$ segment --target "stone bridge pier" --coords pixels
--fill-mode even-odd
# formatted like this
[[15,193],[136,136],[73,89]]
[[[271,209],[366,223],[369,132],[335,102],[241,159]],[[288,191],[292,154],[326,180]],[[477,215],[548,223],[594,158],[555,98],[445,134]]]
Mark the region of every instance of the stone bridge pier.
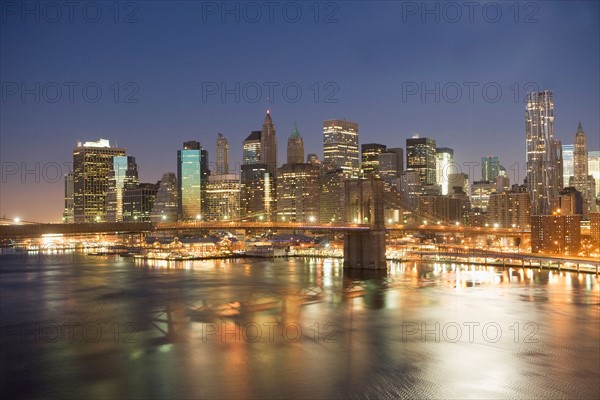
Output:
[[369,231],[347,231],[344,242],[344,267],[350,268],[387,270],[385,253],[386,247],[386,236],[384,216],[383,180],[371,177],[367,179],[355,179],[346,181],[345,185],[346,217],[349,224],[369,225]]

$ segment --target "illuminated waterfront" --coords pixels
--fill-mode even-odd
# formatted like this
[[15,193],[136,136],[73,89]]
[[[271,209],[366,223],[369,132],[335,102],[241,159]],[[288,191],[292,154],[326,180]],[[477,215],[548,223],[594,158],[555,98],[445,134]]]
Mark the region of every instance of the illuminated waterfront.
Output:
[[323,259],[249,259],[172,262],[113,257],[91,257],[78,252],[59,252],[45,255],[3,254],[1,270],[2,310],[2,390],[23,397],[115,397],[322,398],[374,397],[449,398],[598,398],[600,323],[600,282],[596,275],[520,268],[505,269],[434,263],[390,263],[387,276],[368,276],[342,269],[341,260]]

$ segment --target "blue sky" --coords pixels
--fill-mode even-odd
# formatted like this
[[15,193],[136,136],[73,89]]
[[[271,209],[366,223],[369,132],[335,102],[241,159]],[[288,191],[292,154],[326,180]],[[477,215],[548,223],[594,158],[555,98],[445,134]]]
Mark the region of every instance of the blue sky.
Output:
[[[359,122],[360,143],[376,142],[404,148],[406,139],[416,133],[437,139],[438,146],[454,148],[457,162],[468,173],[466,163],[479,162],[481,156],[494,155],[522,182],[525,157],[524,94],[530,87],[555,92],[555,135],[565,143],[571,143],[579,120],[584,125],[590,149],[600,149],[600,31],[599,2],[480,2],[470,19],[466,3],[368,1],[318,2],[276,2],[271,22],[268,13],[270,3],[215,2],[163,1],[120,2],[80,2],[71,15],[63,1],[55,9],[40,2],[30,2],[27,11],[20,2],[1,2],[0,71],[2,86],[0,109],[1,156],[3,167],[0,214],[35,221],[59,220],[62,210],[62,180],[56,178],[56,165],[70,162],[75,142],[108,137],[137,158],[142,181],[157,181],[165,171],[176,171],[176,151],[185,140],[199,140],[209,151],[213,162],[216,136],[221,131],[229,140],[233,167],[241,158],[241,141],[253,130],[260,128],[266,109],[270,109],[277,131],[280,160],[285,160],[285,144],[296,120],[307,151],[322,155],[322,120],[341,117]],[[274,97],[267,98],[269,84],[274,88]],[[254,23],[256,5],[262,16]],[[221,88],[230,90],[223,99]],[[223,6],[232,12],[223,16]],[[422,88],[430,91],[422,98]]]

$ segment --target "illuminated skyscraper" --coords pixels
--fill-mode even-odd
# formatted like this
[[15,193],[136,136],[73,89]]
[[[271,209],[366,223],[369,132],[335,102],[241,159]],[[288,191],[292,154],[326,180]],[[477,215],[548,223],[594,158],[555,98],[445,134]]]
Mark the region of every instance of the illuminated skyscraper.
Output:
[[359,149],[358,145],[359,139],[358,123],[336,119],[334,120],[326,120],[323,124],[323,133],[324,155],[323,162],[324,168],[328,171],[334,171],[340,169],[346,177],[357,177],[359,172]]
[[386,151],[386,146],[381,144],[371,143],[361,144],[361,170],[365,177],[373,175],[374,176],[379,177],[379,155]]
[[419,172],[420,181],[422,185],[436,185],[436,144],[435,140],[428,138],[420,138],[416,136],[406,140],[407,170]]
[[527,93],[526,118],[527,179],[528,190],[531,197],[531,215],[550,214],[562,185],[562,161],[560,143],[554,139],[554,116],[553,95],[551,91]]
[[149,183],[140,183],[134,187],[125,189],[123,193],[123,222],[151,222],[151,212],[154,206],[155,201],[160,182],[155,184]]
[[202,219],[209,221],[226,221],[230,220],[234,221],[239,219],[240,201],[240,177],[235,174],[217,174],[209,177],[206,196],[207,202],[207,210]]
[[243,164],[252,164],[261,162],[261,131],[252,131],[250,135],[244,140],[243,145]]
[[595,194],[596,198],[600,199],[600,151],[588,151],[588,173],[594,178],[595,184]]
[[436,148],[436,178],[437,184],[441,186],[441,195],[447,195],[452,192],[449,181],[449,174],[454,173],[454,154],[453,149],[449,148]]
[[137,166],[134,156],[115,156],[112,163],[111,170],[109,174],[109,181],[106,199],[106,222],[124,222],[123,216],[124,204],[123,200],[125,190],[135,188],[139,184]]
[[288,139],[287,150],[287,164],[298,164],[304,162],[304,145],[302,137],[300,135],[296,124],[294,124],[293,131]]
[[572,177],[574,172],[573,167],[573,161],[574,145],[570,144],[571,145],[562,145],[563,169],[563,187],[569,186],[571,177]]
[[216,174],[220,175],[229,173],[229,145],[227,140],[222,133],[219,133],[216,143]]
[[64,183],[65,203],[63,215],[63,223],[74,223],[74,186],[73,173],[71,172],[66,174],[64,178]]
[[73,150],[73,177],[74,221],[76,223],[105,221],[106,217],[106,196],[108,189],[109,177],[112,166],[114,156],[124,156],[126,151],[124,148],[119,148],[111,147],[109,140],[101,139],[98,142],[92,142],[78,143],[77,147]]
[[195,141],[188,141],[183,143],[183,149],[177,151],[178,203],[178,214],[180,220],[192,220],[201,219],[202,207],[202,149],[199,142]]
[[320,191],[319,186],[319,166],[307,163],[296,163],[292,164],[288,163],[283,165],[279,173],[278,184],[277,212],[279,221],[315,223],[319,220],[319,195]]
[[275,178],[276,177],[277,163],[277,151],[276,130],[271,117],[268,109],[262,127],[260,141],[261,139],[261,163],[267,165],[268,172]]
[[587,149],[586,136],[582,128],[581,122],[579,125],[575,135],[573,161],[573,178],[570,182],[570,185],[573,186],[582,193],[583,201],[583,220],[589,220],[589,213],[595,211],[595,181],[593,176],[589,175],[588,162],[588,154]]

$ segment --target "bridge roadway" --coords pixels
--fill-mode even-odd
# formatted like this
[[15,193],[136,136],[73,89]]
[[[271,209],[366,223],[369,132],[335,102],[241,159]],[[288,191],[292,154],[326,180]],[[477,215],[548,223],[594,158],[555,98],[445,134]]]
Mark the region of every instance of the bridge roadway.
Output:
[[[363,224],[316,224],[297,222],[252,222],[225,221],[221,222],[201,222],[155,223],[132,222],[110,223],[105,222],[72,224],[52,223],[39,224],[34,223],[26,224],[0,225],[0,239],[13,239],[32,238],[50,234],[74,235],[95,234],[128,234],[147,233],[159,231],[164,232],[174,231],[179,232],[202,230],[232,230],[236,229],[251,230],[293,230],[337,232],[360,231],[366,231],[370,229],[369,225]],[[410,231],[418,232],[441,233],[488,234],[517,237],[529,234],[529,230],[506,228],[489,228],[447,225],[428,224],[424,225],[409,225],[395,224],[386,226],[386,230],[391,232]]]

